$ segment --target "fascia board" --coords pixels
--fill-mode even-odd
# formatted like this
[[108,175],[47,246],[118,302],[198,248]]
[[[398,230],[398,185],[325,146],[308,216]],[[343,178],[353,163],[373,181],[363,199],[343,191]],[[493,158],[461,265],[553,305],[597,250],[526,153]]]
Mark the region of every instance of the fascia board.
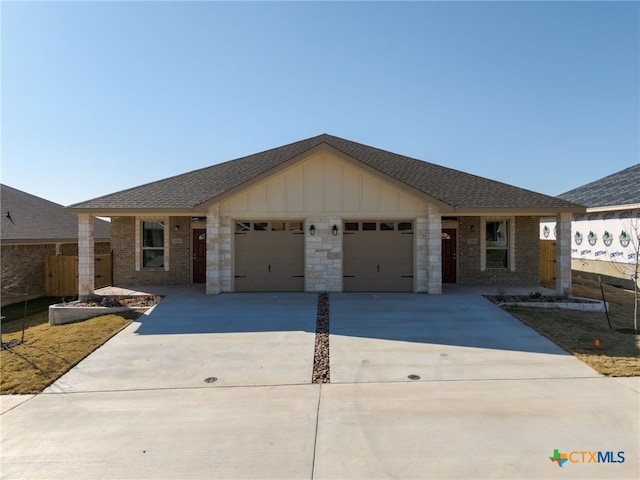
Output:
[[587,207],[586,212],[589,213],[595,213],[613,211],[619,211],[640,209],[640,203],[635,203],[633,204],[615,205],[596,207]]
[[583,207],[577,206],[573,207],[552,208],[511,208],[499,207],[495,208],[479,207],[466,207],[456,208],[454,211],[455,214],[461,216],[518,216],[554,216],[560,213],[585,213],[587,208]]
[[65,210],[71,213],[80,214],[89,214],[96,217],[132,216],[153,215],[189,216],[193,214],[195,210],[192,208],[136,208],[109,208],[105,209],[101,208],[87,208],[65,207]]

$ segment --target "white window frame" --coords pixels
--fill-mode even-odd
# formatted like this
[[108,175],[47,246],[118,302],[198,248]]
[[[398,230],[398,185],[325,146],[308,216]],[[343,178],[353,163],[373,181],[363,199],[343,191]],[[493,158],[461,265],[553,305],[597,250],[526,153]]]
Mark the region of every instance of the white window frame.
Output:
[[[135,228],[135,271],[169,271],[170,261],[170,254],[169,221],[169,217],[165,216],[161,217],[155,216],[142,216],[136,217]],[[164,262],[164,266],[159,268],[150,268],[142,266],[143,244],[142,234],[143,230],[142,226],[144,222],[163,222],[164,226],[163,246]]]
[[[493,270],[502,271],[507,270],[513,272],[516,270],[515,257],[515,216],[503,216],[499,217],[481,217],[480,253],[481,271]],[[486,226],[487,222],[499,222],[501,221],[506,221],[508,225],[508,243],[507,247],[508,251],[508,266],[505,268],[487,268],[486,253],[487,248],[486,241]]]

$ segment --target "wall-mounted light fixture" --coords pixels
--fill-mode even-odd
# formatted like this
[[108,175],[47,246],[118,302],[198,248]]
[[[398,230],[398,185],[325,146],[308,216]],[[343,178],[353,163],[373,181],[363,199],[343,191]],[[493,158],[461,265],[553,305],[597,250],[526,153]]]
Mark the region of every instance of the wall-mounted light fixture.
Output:
[[472,233],[475,232],[475,225],[473,224],[471,224],[469,228]]
[[177,233],[180,229],[180,225],[175,225],[175,230]]
[[333,225],[332,230],[333,235],[336,236],[338,233],[338,229],[337,225]]
[[309,228],[310,234],[310,235],[314,236],[315,235],[315,231],[316,231],[315,225],[312,224]]

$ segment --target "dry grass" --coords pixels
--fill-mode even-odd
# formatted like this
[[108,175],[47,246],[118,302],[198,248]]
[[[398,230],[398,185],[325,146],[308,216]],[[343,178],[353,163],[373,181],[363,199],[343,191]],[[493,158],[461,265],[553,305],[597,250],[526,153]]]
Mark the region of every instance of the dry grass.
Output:
[[[633,292],[606,285],[604,285],[605,296],[610,305],[609,317],[614,329],[610,329],[605,313],[583,312],[566,310],[516,307],[505,307],[511,314],[587,364],[599,373],[610,376],[640,376],[640,335],[617,332],[620,328],[633,329]],[[599,284],[585,283],[573,285],[573,295],[602,300]],[[600,346],[595,345],[597,339]]]
[[[27,317],[27,324],[23,343],[0,353],[0,394],[23,394],[40,392],[127,325],[139,314],[134,312],[115,315],[107,315],[76,323],[52,327],[48,326],[48,312],[44,311]],[[21,340],[22,335],[22,318],[2,323],[2,343],[15,339]]]

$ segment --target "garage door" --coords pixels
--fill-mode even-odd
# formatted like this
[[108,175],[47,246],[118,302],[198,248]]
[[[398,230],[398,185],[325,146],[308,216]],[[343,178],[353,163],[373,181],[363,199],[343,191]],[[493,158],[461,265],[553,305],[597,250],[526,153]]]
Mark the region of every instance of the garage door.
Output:
[[246,291],[304,291],[304,238],[303,221],[249,221],[235,223],[234,250],[235,291]]
[[413,223],[408,221],[355,221],[345,222],[343,232],[343,257],[344,291],[413,291]]

